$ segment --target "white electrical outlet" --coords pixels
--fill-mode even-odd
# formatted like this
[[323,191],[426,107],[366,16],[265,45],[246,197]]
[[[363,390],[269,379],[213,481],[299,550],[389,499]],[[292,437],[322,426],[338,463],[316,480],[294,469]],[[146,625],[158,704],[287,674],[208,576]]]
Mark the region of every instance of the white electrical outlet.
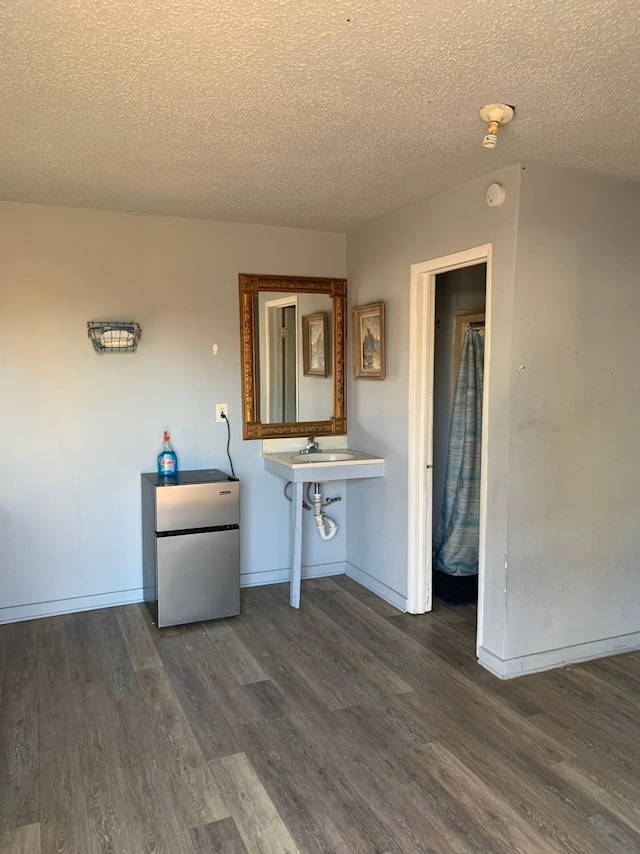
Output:
[[216,403],[216,422],[224,422],[223,414],[228,417],[228,405],[225,403]]

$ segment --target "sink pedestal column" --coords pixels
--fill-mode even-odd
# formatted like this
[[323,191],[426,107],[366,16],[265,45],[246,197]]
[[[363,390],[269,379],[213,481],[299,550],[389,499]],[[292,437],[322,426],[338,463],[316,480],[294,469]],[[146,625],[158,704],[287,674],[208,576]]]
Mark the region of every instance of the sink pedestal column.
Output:
[[290,606],[294,608],[298,609],[300,605],[300,599],[302,552],[302,528],[303,492],[304,482],[292,483],[292,564],[290,588]]
[[274,453],[263,453],[264,466],[266,470],[292,484],[291,531],[291,561],[290,606],[296,609],[300,607],[300,595],[302,560],[302,534],[303,500],[305,484],[379,477],[384,476],[384,459],[359,451],[341,447],[308,455],[303,455],[289,451]]

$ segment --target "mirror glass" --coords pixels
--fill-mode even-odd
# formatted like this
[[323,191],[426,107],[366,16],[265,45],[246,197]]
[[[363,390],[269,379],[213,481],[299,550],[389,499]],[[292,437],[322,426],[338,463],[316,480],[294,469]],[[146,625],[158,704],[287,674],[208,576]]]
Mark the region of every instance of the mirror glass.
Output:
[[257,326],[259,375],[258,390],[258,407],[261,424],[288,423],[330,420],[333,414],[333,370],[331,362],[332,342],[332,299],[329,295],[300,293],[284,295],[280,292],[261,292],[257,298]]
[[243,401],[243,434],[245,439],[314,435],[344,434],[346,430],[344,391],[346,280],[277,276],[260,276],[240,274],[240,298]]

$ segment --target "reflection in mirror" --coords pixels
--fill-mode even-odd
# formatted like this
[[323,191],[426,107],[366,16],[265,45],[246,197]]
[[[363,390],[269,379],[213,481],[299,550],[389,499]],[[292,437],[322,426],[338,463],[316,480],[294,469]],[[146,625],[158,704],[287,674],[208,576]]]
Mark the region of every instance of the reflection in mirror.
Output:
[[261,292],[257,297],[257,325],[259,374],[258,395],[260,419],[263,424],[321,421],[331,420],[333,412],[333,379],[331,361],[332,335],[332,299],[329,295],[300,293],[283,296],[281,292]]
[[241,274],[239,278],[243,411],[243,437],[249,439],[319,435],[341,435],[346,432],[345,385],[345,337],[346,279]]

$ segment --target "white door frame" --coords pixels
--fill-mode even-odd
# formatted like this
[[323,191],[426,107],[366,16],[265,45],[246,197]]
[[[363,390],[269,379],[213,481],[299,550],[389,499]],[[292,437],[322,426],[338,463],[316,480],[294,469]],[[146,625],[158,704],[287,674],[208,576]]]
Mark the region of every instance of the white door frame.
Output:
[[411,266],[410,329],[408,479],[408,584],[407,609],[409,613],[421,614],[432,610],[432,558],[433,418],[436,275],[448,271],[483,263],[487,264],[486,275],[485,374],[483,398],[480,497],[478,628],[482,627],[486,531],[487,476],[486,456],[488,429],[488,394],[490,374],[491,328],[491,243]]
[[298,393],[299,361],[298,354],[299,350],[297,329],[298,325],[297,295],[265,301],[264,307],[265,351],[265,360],[267,368],[264,377],[264,391],[266,403],[266,416],[263,420],[271,424],[271,414],[272,405],[271,394],[272,376],[276,376],[277,372],[272,364],[274,356],[274,338],[275,332],[272,321],[272,309],[296,306],[296,420],[298,416]]

